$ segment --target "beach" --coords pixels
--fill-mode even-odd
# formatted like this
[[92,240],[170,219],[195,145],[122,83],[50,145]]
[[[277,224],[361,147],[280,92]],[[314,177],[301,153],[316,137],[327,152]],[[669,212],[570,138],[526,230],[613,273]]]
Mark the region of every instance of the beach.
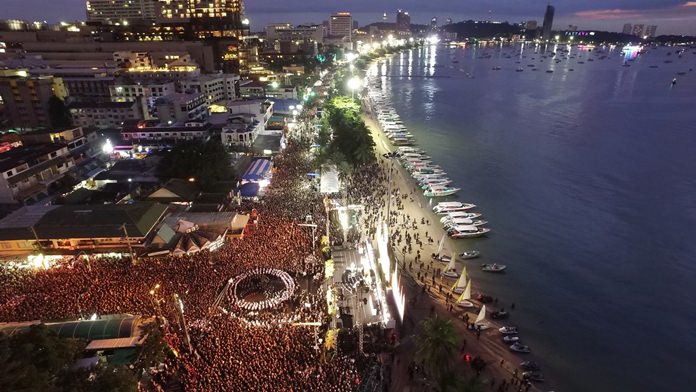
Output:
[[[409,382],[408,372],[409,360],[414,356],[415,348],[410,337],[417,333],[418,322],[434,314],[452,319],[458,335],[458,346],[464,348],[460,354],[482,357],[488,364],[480,377],[489,385],[499,386],[504,380],[509,384],[514,378],[515,370],[520,362],[526,360],[537,360],[532,353],[520,357],[509,351],[502,341],[498,328],[503,325],[487,320],[491,324],[491,328],[481,332],[479,338],[474,331],[467,330],[463,315],[468,314],[469,320],[475,320],[479,308],[472,308],[467,311],[455,306],[449,311],[450,305],[456,302],[456,294],[448,303],[447,294],[457,279],[444,277],[440,273],[447,264],[432,260],[431,254],[436,253],[439,240],[445,233],[439,221],[440,216],[434,214],[429,203],[407,171],[397,162],[393,160],[392,190],[398,189],[402,202],[402,210],[392,207],[392,211],[398,211],[399,215],[398,222],[405,216],[410,221],[414,220],[418,222],[416,231],[411,225],[392,225],[391,231],[409,232],[412,237],[417,234],[422,238],[432,237],[434,242],[424,241],[422,247],[413,247],[411,252],[403,253],[396,244],[394,248],[405,289],[407,303],[404,321],[402,327],[402,342],[407,342],[398,351],[398,357],[403,359],[396,362],[392,375],[391,390],[396,391],[420,390]],[[363,119],[370,129],[376,145],[376,152],[382,166],[390,164],[388,160],[383,158],[383,154],[390,152],[389,141],[382,132],[377,122],[368,114],[364,114]],[[496,298],[497,303],[487,304],[488,312],[501,308],[510,309],[511,302],[501,298]],[[456,271],[461,272],[465,265],[469,271],[478,266],[475,260],[466,262],[456,261]],[[474,374],[466,362],[461,361],[461,371],[470,376]],[[450,241],[457,241],[446,237],[444,249],[456,249]],[[417,249],[421,252],[421,263],[415,261]],[[424,219],[427,224],[419,224]],[[515,310],[511,310],[513,320]],[[533,385],[530,390],[537,389]]]

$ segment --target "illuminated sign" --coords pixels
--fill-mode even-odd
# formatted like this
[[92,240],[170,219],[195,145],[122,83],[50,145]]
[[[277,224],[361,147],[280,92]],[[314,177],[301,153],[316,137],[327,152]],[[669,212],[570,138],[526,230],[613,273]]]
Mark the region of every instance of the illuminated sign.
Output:
[[582,37],[589,36],[593,36],[597,33],[593,31],[567,31],[563,34],[565,34],[565,36],[578,36]]

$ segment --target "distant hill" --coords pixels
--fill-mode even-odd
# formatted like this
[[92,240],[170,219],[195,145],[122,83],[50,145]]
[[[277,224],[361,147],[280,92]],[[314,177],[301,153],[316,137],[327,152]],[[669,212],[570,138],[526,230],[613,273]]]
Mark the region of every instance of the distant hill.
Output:
[[520,34],[523,32],[523,28],[517,24],[510,24],[507,22],[500,23],[484,22],[469,20],[442,26],[442,29],[451,33],[457,33],[458,39],[469,38],[482,38],[503,37],[507,37],[513,34]]

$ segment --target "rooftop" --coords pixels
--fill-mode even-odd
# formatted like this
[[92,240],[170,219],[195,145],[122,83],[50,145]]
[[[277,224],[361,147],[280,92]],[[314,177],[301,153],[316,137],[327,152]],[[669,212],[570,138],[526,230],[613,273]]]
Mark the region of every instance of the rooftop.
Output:
[[133,102],[75,102],[67,106],[71,109],[94,108],[109,108],[118,109],[120,108],[124,109],[131,108],[135,104],[134,100]]

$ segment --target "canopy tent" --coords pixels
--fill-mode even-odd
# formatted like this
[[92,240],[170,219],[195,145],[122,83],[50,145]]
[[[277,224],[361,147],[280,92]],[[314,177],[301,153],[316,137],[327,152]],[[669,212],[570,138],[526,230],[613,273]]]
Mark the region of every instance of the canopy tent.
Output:
[[244,184],[239,187],[240,196],[244,198],[250,198],[255,197],[258,195],[260,187],[258,183],[249,182]]
[[335,166],[325,166],[322,170],[320,182],[320,193],[334,193],[339,192],[340,188],[339,173]]
[[259,181],[267,178],[269,174],[272,167],[272,162],[268,159],[258,158],[253,160],[242,177],[242,180],[247,181]]

